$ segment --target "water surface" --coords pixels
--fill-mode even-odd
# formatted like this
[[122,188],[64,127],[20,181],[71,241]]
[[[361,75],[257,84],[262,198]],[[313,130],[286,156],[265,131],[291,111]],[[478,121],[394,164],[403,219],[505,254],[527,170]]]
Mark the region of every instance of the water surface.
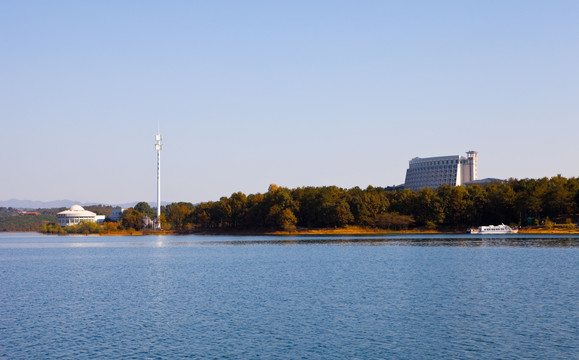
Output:
[[0,234],[0,358],[15,359],[41,358],[46,359],[111,358],[157,359],[196,358],[230,359],[247,358],[313,359],[378,358],[423,359],[433,358],[476,359],[577,359],[579,324],[578,316],[579,236],[514,235],[487,237],[457,235],[345,236],[258,237],[252,236],[152,236],[148,237],[44,236],[33,234]]

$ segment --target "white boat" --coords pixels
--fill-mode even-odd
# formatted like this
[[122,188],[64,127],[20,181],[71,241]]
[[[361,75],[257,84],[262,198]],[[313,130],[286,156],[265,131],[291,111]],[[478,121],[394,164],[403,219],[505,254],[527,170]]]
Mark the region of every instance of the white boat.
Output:
[[518,232],[518,229],[514,229],[509,226],[502,224],[500,225],[496,225],[480,226],[476,229],[469,229],[467,232],[471,234],[514,234]]

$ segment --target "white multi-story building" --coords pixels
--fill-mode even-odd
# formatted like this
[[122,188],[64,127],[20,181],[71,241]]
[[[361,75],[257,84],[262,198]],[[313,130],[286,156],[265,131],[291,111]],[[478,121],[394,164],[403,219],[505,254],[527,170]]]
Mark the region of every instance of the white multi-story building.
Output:
[[478,176],[477,171],[477,152],[473,151],[468,151],[466,157],[457,155],[423,158],[416,157],[409,161],[409,167],[407,171],[404,187],[416,191],[425,187],[436,188],[444,184],[455,186],[463,185],[469,182],[477,180]]
[[63,226],[76,225],[82,222],[93,222],[102,223],[105,219],[105,215],[97,215],[96,213],[86,210],[79,205],[73,205],[70,210],[66,210],[58,213],[57,216],[60,225]]
[[118,207],[113,209],[109,217],[110,220],[116,222],[120,221],[124,212],[127,209],[125,209]]

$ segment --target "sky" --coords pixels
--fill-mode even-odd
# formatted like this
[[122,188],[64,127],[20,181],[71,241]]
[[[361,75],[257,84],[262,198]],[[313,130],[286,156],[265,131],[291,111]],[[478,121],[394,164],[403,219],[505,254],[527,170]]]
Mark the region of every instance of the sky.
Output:
[[410,158],[464,154],[471,149],[479,152],[479,178],[508,178],[575,177],[579,176],[579,1],[322,1],[129,1],[0,1],[0,132],[4,151],[0,152],[0,200],[14,199],[48,201],[64,199],[109,204],[156,200],[156,171],[155,134],[160,130],[163,137],[162,164],[162,202],[210,202],[238,191],[249,194],[266,192],[270,183],[291,188],[306,186],[378,187],[402,184]]

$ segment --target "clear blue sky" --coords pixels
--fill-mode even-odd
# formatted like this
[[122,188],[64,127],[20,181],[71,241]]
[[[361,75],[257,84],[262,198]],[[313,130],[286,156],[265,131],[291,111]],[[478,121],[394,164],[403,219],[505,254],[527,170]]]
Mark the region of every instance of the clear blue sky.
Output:
[[239,191],[250,193],[265,192],[271,183],[289,187],[335,185],[345,188],[402,184],[410,158],[462,154],[469,150],[479,151],[479,177],[530,178],[579,175],[579,1],[126,1],[0,1],[0,120],[2,137],[0,199],[52,200],[69,199],[83,202],[118,203],[156,200],[156,158],[153,140],[159,123],[165,144],[162,154],[163,201],[209,201]]

